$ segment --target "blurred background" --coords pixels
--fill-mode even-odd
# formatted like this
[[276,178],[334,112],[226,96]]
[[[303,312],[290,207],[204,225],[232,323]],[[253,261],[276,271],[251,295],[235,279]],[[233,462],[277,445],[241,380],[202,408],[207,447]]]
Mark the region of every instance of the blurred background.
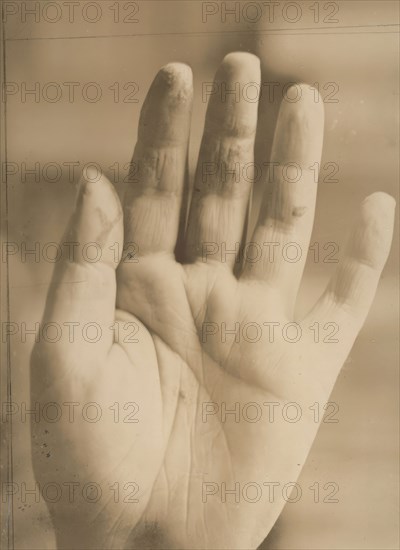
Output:
[[[5,201],[5,180],[8,188],[8,240],[33,250],[35,243],[58,242],[71,212],[82,166],[96,162],[121,192],[134,145],[140,109],[148,88],[158,68],[171,61],[187,62],[194,71],[195,93],[189,167],[194,170],[205,114],[204,83],[210,83],[223,55],[234,50],[254,52],[261,58],[263,89],[275,91],[261,95],[256,162],[268,161],[276,118],[285,83],[303,81],[318,88],[324,101],[326,118],[315,227],[312,242],[337,243],[340,251],[359,205],[366,195],[379,190],[398,196],[399,5],[396,1],[244,2],[159,1],[79,2],[72,13],[61,0],[50,2],[3,2],[6,80],[3,95],[7,115],[6,156],[2,163],[2,197]],[[287,506],[261,549],[398,549],[398,410],[398,227],[392,251],[367,321],[348,358],[330,400],[339,404],[338,423],[322,425],[299,481],[305,494],[299,502]],[[24,262],[19,252],[9,258],[9,320],[32,327],[40,321],[53,265],[29,255]],[[54,548],[54,536],[45,505],[28,500],[24,503],[17,494],[14,499],[13,537],[16,549]],[[18,403],[29,402],[29,356],[34,337],[27,335],[25,344],[18,335],[11,337],[12,400]],[[13,473],[15,481],[34,488],[30,457],[29,422],[13,417]],[[323,262],[325,251],[316,263],[310,255],[300,295],[298,314],[307,310],[319,295],[337,264]],[[316,482],[338,484],[337,503],[314,503],[309,486]],[[260,178],[254,186],[254,203],[258,205],[263,184]]]

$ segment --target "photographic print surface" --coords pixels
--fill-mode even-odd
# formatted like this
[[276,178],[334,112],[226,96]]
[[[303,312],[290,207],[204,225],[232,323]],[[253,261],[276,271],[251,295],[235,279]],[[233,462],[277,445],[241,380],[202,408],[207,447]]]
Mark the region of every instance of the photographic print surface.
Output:
[[1,547],[8,550],[165,549],[386,550],[399,548],[398,220],[396,206],[399,178],[399,4],[391,0],[206,1],[196,0],[4,0],[2,4],[1,165]]

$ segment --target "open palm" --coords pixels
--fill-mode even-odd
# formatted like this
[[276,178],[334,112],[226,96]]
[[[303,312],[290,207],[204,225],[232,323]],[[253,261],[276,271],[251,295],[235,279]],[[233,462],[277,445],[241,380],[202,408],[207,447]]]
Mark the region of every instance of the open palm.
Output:
[[[209,106],[187,223],[187,158],[192,96],[191,69],[181,64],[169,64],[156,75],[142,110],[131,182],[124,199],[124,214],[111,184],[106,179],[82,181],[75,212],[64,241],[100,244],[102,261],[64,261],[55,271],[43,321],[65,326],[75,321],[78,337],[36,344],[32,362],[32,401],[39,403],[76,403],[56,423],[43,416],[32,424],[34,467],[39,484],[55,483],[68,488],[57,501],[48,502],[60,548],[256,548],[269,532],[286,502],[281,488],[297,480],[318,428],[312,405],[327,401],[341,367],[368,312],[391,243],[393,199],[380,192],[365,199],[346,252],[327,290],[305,319],[294,321],[293,314],[313,224],[316,188],[310,166],[320,160],[323,131],[323,109],[308,86],[301,86],[302,98],[296,103],[283,103],[278,120],[271,159],[278,167],[266,190],[255,232],[241,262],[247,216],[258,104],[219,91],[260,81],[258,58],[244,53],[227,55],[217,73]],[[281,168],[295,164],[301,167],[301,176],[294,183]],[[326,326],[334,330],[335,338],[323,338]]]

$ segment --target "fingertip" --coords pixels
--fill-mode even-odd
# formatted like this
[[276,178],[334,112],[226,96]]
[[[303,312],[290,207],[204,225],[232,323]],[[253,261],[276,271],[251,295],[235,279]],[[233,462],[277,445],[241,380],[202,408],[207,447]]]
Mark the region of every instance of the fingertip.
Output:
[[304,106],[314,110],[317,112],[324,113],[324,101],[320,92],[317,88],[304,82],[301,82],[297,84],[292,84],[288,89],[289,93],[286,95],[291,95],[291,91],[294,96],[294,88],[296,88],[296,92],[299,94],[300,104],[301,102]]
[[209,85],[205,95],[210,98],[207,112],[205,132],[206,136],[219,135],[247,140],[253,140],[256,132],[258,111],[258,104],[261,91],[260,86],[261,75],[259,58],[253,54],[245,52],[232,52],[225,56],[216,73],[213,83],[202,83]]
[[176,106],[186,106],[191,104],[193,96],[193,76],[191,68],[186,64],[178,62],[171,62],[162,67],[156,75],[150,87],[145,103],[151,102],[151,108],[154,109],[166,107],[169,109]]
[[214,97],[218,98],[224,102],[233,102],[237,104],[247,104],[250,108],[257,107],[258,101],[261,91],[260,87],[261,75],[260,60],[256,55],[246,52],[231,52],[224,57],[219,67],[215,76],[215,81],[220,88]]
[[298,84],[294,83],[285,90],[280,107],[276,129],[272,156],[283,164],[296,162],[304,169],[321,161],[324,131],[324,109],[322,100],[319,94],[314,94],[315,89],[304,83]]
[[228,53],[223,59],[218,71],[219,77],[227,77],[238,80],[238,81],[259,82],[260,78],[260,59],[255,55],[251,53],[242,51]]
[[396,202],[392,196],[383,192],[375,192],[365,198],[361,204],[361,224],[369,227],[369,231],[373,231],[377,234],[377,238],[384,238],[389,233],[391,235],[393,228],[394,217]]
[[160,146],[173,144],[186,146],[190,129],[190,121],[193,97],[193,79],[192,72],[189,66],[183,63],[173,62],[162,67],[155,77],[146,96],[141,112],[139,123],[138,136],[141,143],[152,146]]
[[88,166],[83,169],[78,190],[77,202],[86,202],[90,201],[92,208],[100,207],[108,210],[112,209],[122,214],[122,209],[118,195],[114,186],[102,171],[101,169],[98,169],[93,166]]
[[301,124],[311,125],[315,128],[323,129],[324,117],[324,106],[322,98],[318,90],[310,85],[303,83],[294,83],[285,89],[280,108],[284,115],[291,117]]
[[[75,209],[75,213],[70,224],[70,230],[75,237],[75,240],[84,243],[95,243],[103,247],[108,241],[116,242],[120,242],[123,236],[122,213],[122,207],[117,193],[114,186],[102,172],[97,170],[93,167],[85,167],[80,180]],[[104,254],[104,261],[107,262],[108,252]]]
[[389,254],[391,246],[393,233],[395,201],[393,197],[383,192],[375,192],[365,198],[361,204],[359,218],[355,225],[355,229],[353,241],[351,247],[352,251],[352,255],[365,264],[379,270],[383,268]]
[[167,92],[170,98],[174,98],[180,101],[186,101],[192,98],[193,90],[193,76],[191,68],[186,64],[179,62],[171,62],[162,67],[157,74],[154,81],[155,85]]
[[395,210],[396,206],[396,201],[394,197],[384,192],[379,191],[371,194],[367,196],[364,200],[362,204],[362,208],[370,210],[371,208],[378,213],[382,215],[389,214],[393,214]]

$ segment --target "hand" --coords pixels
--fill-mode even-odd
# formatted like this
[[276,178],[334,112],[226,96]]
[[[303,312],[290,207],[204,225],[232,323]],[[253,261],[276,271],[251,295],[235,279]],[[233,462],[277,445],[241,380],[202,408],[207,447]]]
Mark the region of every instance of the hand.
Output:
[[[78,330],[95,322],[103,329],[97,343],[81,337],[70,343],[64,336],[57,343],[39,342],[34,349],[31,372],[33,401],[41,404],[75,402],[75,412],[84,404],[98,403],[86,408],[86,417],[103,416],[95,423],[79,414],[71,423],[65,414],[53,424],[46,417],[32,423],[34,469],[40,485],[54,481],[64,488],[78,482],[73,501],[64,494],[49,506],[60,548],[146,548],[256,548],[269,532],[286,502],[278,489],[271,500],[266,482],[296,482],[319,426],[309,408],[314,402],[326,403],[342,365],[366,317],[391,245],[394,200],[383,193],[374,193],[363,201],[347,250],[325,292],[304,320],[298,320],[285,335],[281,328],[291,322],[312,228],[316,195],[313,173],[306,168],[320,160],[323,134],[323,104],[314,102],[314,94],[306,85],[298,103],[282,102],[270,160],[285,165],[296,162],[303,170],[299,181],[290,184],[279,169],[267,189],[252,241],[253,251],[264,251],[257,262],[249,248],[239,276],[234,276],[235,255],[227,253],[243,240],[250,190],[249,176],[238,181],[228,170],[252,164],[258,104],[215,93],[210,100],[186,229],[187,155],[192,97],[191,71],[186,65],[169,64],[158,73],[143,105],[133,162],[139,168],[138,181],[129,186],[124,198],[124,214],[111,184],[102,176],[99,181],[83,180],[65,241],[101,244],[101,262],[65,261],[56,267],[44,315],[44,323],[79,323]],[[216,74],[217,87],[224,82],[227,90],[260,80],[259,60],[248,53],[228,54]],[[310,325],[331,323],[338,328],[335,344],[314,341]],[[302,252],[300,261],[290,262],[280,253],[284,244],[296,242]],[[265,243],[277,243],[274,261],[270,261]],[[82,487],[91,481],[97,485],[82,497]],[[136,342],[128,337],[127,328],[137,327]],[[281,414],[288,402],[297,404],[288,414]],[[124,422],[129,411],[140,422]],[[256,327],[269,327],[260,339]],[[292,421],[299,406],[302,419]],[[266,491],[257,499],[257,485]]]

